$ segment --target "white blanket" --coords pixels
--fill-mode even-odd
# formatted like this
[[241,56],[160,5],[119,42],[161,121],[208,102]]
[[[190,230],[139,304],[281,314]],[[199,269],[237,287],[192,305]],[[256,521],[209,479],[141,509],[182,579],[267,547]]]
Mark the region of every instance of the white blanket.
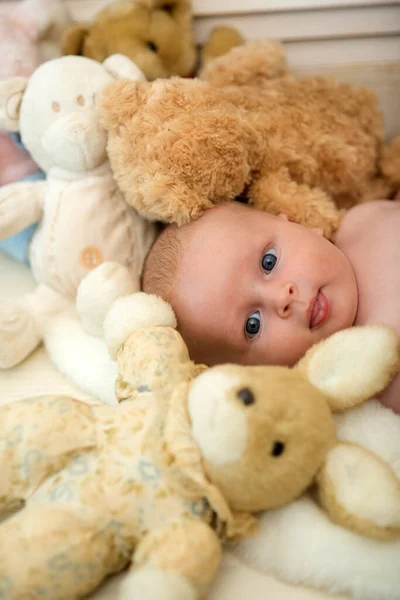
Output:
[[[333,597],[338,598],[356,597],[360,600],[400,600],[400,542],[378,542],[358,536],[332,524],[307,496],[290,505],[263,515],[261,531],[258,535],[225,554],[222,567],[208,600],[242,600],[246,598],[253,600],[327,600],[333,596],[302,587],[284,584],[273,578],[271,574],[290,582],[352,595]],[[66,315],[55,324],[54,335],[49,342],[53,356],[74,374],[75,380],[85,384],[105,400],[112,401],[115,366],[109,359],[104,346],[97,340],[88,338],[74,326],[73,316]],[[88,401],[94,398],[74,385],[54,368],[44,349],[40,348],[20,366],[8,372],[0,372],[0,404],[28,396],[46,393],[66,393]],[[340,419],[339,426],[342,437],[363,443],[391,462],[400,477],[400,419],[373,401]],[[28,270],[0,255],[0,287],[2,300],[12,299],[33,288],[33,283]],[[111,579],[92,597],[96,600],[110,600],[116,598],[116,590],[123,575]],[[67,338],[63,344],[57,343],[60,331]],[[80,344],[75,343],[79,334]]]

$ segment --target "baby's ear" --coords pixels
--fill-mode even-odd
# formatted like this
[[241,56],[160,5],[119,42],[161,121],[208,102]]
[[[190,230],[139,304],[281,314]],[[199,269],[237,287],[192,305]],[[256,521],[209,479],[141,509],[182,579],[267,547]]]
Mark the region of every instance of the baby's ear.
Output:
[[19,131],[20,110],[22,99],[26,89],[29,79],[24,77],[14,77],[8,79],[0,80],[0,130],[2,129],[8,131]]
[[324,394],[332,411],[341,411],[355,406],[379,393],[389,384],[393,376],[400,369],[400,342],[394,331],[387,327],[378,325],[355,327],[338,332],[311,348],[299,363],[297,367],[304,372],[310,383]]

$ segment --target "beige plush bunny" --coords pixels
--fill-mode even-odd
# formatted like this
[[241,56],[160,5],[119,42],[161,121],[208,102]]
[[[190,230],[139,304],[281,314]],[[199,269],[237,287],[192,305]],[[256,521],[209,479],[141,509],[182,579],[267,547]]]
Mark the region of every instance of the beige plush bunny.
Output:
[[[20,130],[23,142],[34,160],[47,174],[47,181],[21,182],[4,186],[0,191],[0,239],[7,238],[39,220],[40,224],[30,247],[30,263],[38,286],[34,294],[26,296],[13,306],[0,306],[0,368],[9,368],[19,363],[40,343],[44,334],[46,319],[78,296],[78,309],[85,327],[90,333],[100,334],[105,313],[114,299],[123,293],[138,291],[140,274],[145,255],[154,237],[154,226],[147,223],[126,203],[115,183],[106,153],[106,135],[99,122],[95,98],[105,86],[119,77],[143,79],[141,72],[126,56],[114,55],[102,64],[84,57],[66,56],[44,63],[29,78],[17,77],[0,81],[0,126],[12,131]],[[90,281],[79,285],[90,272]]]
[[17,402],[0,408],[0,513],[24,507],[0,525],[0,589],[4,600],[47,597],[53,600],[74,600],[90,593],[107,575],[119,571],[132,561],[132,569],[122,592],[123,599],[158,600],[193,600],[204,597],[219,565],[222,540],[237,539],[253,531],[257,523],[254,513],[292,501],[315,480],[321,502],[333,520],[356,531],[382,539],[400,535],[400,485],[390,467],[367,450],[351,444],[338,443],[331,411],[343,410],[362,402],[385,386],[398,367],[400,354],[397,336],[386,327],[374,326],[344,330],[312,348],[295,368],[223,366],[207,369],[190,361],[187,350],[175,328],[175,318],[169,306],[156,297],[140,293],[116,300],[106,319],[105,330],[112,354],[118,350],[119,375],[117,385],[120,406],[88,405],[68,397],[51,396]]

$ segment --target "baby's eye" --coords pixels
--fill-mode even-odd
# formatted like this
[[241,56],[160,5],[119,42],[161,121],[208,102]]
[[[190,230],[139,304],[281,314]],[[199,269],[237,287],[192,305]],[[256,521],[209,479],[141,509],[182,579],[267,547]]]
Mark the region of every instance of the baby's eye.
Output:
[[264,271],[268,274],[273,270],[276,265],[277,261],[277,253],[275,249],[272,248],[267,250],[264,254],[262,258],[261,265]]
[[257,312],[252,313],[248,318],[245,325],[245,329],[246,337],[250,338],[254,338],[258,333],[260,329],[261,325],[260,315],[259,311],[255,311]]

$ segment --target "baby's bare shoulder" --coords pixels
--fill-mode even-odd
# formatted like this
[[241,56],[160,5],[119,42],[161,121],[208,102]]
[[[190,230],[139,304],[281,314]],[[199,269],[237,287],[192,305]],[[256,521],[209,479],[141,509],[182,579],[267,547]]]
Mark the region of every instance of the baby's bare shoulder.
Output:
[[334,243],[344,250],[344,246],[348,244],[361,243],[365,240],[371,239],[371,236],[376,237],[377,233],[381,234],[385,229],[394,230],[393,222],[397,224],[400,219],[400,201],[378,200],[365,203],[354,207],[348,211],[343,218]]
[[[355,324],[359,325],[381,323],[391,326],[400,337],[400,311],[398,307],[400,294],[400,201],[375,201],[360,205],[348,211],[344,217],[335,242],[344,252],[352,265],[356,276],[359,296],[358,310]],[[380,396],[382,402],[400,414],[400,375],[397,375],[392,383]]]
[[352,266],[356,277],[359,295],[359,303],[356,324],[364,324],[378,322],[382,322],[395,328],[400,336],[400,312],[398,308],[398,299],[400,295],[400,203],[391,201],[377,201],[355,207],[346,214],[335,241],[336,245],[342,250],[349,260]]

